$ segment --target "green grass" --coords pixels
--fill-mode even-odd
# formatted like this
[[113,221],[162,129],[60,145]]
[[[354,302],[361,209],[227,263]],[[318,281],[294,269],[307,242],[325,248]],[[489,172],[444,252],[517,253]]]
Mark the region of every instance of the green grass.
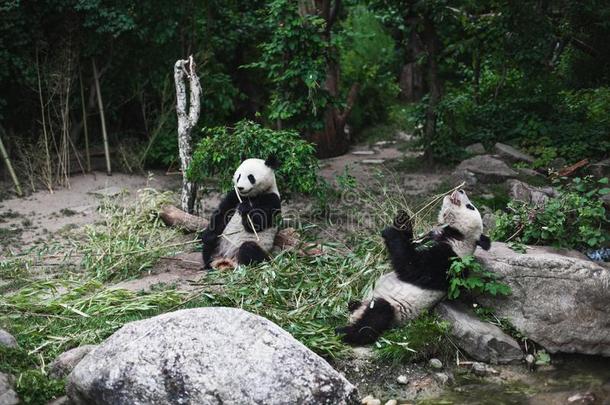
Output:
[[449,338],[449,331],[450,327],[449,323],[440,319],[437,315],[425,312],[417,318],[399,328],[388,331],[378,341],[375,346],[375,351],[380,359],[393,363],[401,363],[425,360],[434,356],[438,356],[447,359],[453,354],[453,347]]

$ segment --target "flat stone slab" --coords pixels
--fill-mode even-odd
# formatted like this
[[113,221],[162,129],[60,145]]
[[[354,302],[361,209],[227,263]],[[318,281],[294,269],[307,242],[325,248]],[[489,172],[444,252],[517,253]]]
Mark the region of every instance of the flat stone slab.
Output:
[[376,152],[372,150],[359,150],[357,151],[352,151],[351,153],[352,155],[361,156],[365,156],[374,155]]
[[363,159],[360,163],[372,165],[377,165],[385,163],[385,160],[383,159]]

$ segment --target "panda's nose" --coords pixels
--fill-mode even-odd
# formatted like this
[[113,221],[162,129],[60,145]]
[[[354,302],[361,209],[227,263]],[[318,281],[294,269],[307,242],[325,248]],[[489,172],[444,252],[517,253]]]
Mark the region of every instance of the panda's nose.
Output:
[[244,189],[244,187],[238,187],[240,186],[237,187],[239,191],[243,191]]

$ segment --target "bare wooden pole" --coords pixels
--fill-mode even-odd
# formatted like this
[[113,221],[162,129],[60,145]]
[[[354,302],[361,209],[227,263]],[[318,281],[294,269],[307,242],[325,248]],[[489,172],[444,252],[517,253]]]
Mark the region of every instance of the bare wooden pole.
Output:
[[87,110],[85,104],[85,95],[82,77],[82,71],[79,67],[79,77],[80,87],[81,103],[83,124],[85,144],[85,149],[86,171],[91,173],[91,166],[89,144],[89,139],[87,119]]
[[48,143],[48,137],[46,119],[45,105],[43,99],[41,79],[40,71],[40,67],[38,53],[38,49],[36,49],[36,56],[37,78],[39,98],[41,108],[41,112],[44,142],[45,151],[46,177],[46,184],[49,191],[52,195],[53,191],[52,185],[53,183],[49,148]]
[[14,184],[17,195],[21,197],[23,195],[21,187],[18,179],[12,165],[7,152],[5,148],[1,136],[0,139],[0,153],[5,163]]
[[[174,68],[174,76],[177,99],[176,109],[178,120],[178,138],[179,152],[183,177],[183,183],[181,199],[181,208],[188,213],[193,213],[194,209],[196,193],[196,184],[187,180],[186,173],[191,162],[192,156],[191,131],[198,121],[200,112],[200,98],[201,88],[199,79],[195,71],[195,65],[192,55],[188,59],[176,61]],[[185,75],[188,79],[190,90],[189,108],[187,113],[187,102],[186,87],[184,79]]]
[[103,139],[104,149],[106,161],[107,175],[110,176],[112,175],[107,134],[103,103],[102,98],[100,87],[98,74],[95,61],[92,57],[92,63],[93,73],[100,115],[101,124]]

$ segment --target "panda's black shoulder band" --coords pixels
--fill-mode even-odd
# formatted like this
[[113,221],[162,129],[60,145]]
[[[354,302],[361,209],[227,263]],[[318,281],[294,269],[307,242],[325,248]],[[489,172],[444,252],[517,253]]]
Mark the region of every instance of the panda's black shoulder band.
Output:
[[248,211],[248,215],[242,215],[242,223],[246,231],[253,233],[251,222],[257,232],[264,230],[274,225],[275,220],[281,211],[281,201],[278,195],[274,193],[266,193],[253,198],[249,198],[247,202],[252,205]]
[[238,197],[235,190],[230,190],[220,203],[217,209],[213,213],[210,219],[207,229],[218,235],[222,234],[227,224],[234,213],[239,201]]

